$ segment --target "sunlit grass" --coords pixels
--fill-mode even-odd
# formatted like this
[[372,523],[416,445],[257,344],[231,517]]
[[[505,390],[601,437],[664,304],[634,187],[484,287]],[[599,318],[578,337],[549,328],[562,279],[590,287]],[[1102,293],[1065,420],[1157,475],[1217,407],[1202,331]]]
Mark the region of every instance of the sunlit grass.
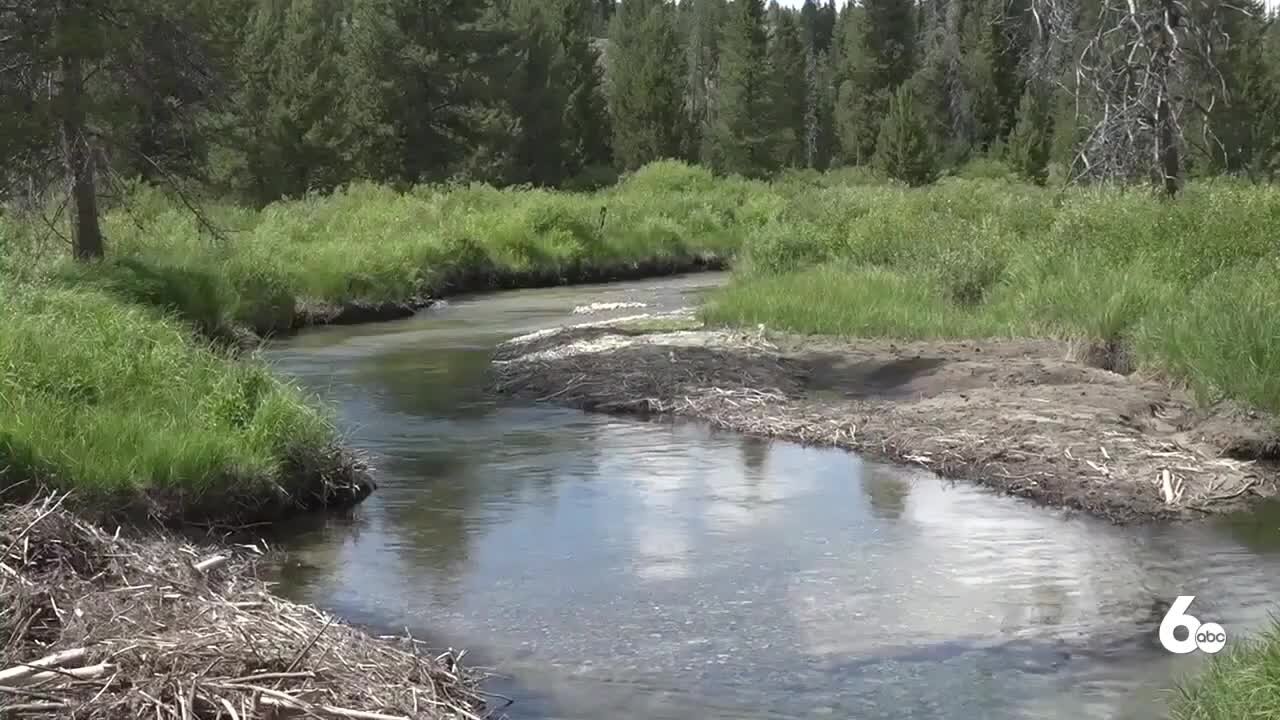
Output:
[[335,430],[323,413],[257,362],[232,362],[194,340],[191,330],[160,317],[155,309],[124,303],[103,291],[52,287],[21,287],[0,283],[4,302],[0,304],[0,488],[21,484],[34,488],[73,490],[81,504],[180,492],[184,504],[198,505],[210,498],[270,496],[274,487],[288,485],[284,467],[291,457],[322,453],[335,442]]
[[1227,653],[1214,658],[1203,673],[1188,681],[1171,704],[1171,715],[1174,720],[1270,720],[1280,716],[1280,627],[1274,624],[1270,630],[1255,638],[1229,642]]
[[901,337],[1046,336],[1129,346],[1139,364],[1189,382],[1206,401],[1227,397],[1280,413],[1280,245],[1280,190],[1225,181],[1192,186],[1183,198],[1171,203],[1144,192],[1101,189],[1054,191],[1000,181],[954,179],[923,189],[836,187],[801,194],[782,216],[748,236],[734,282],[713,297],[703,315],[709,322],[766,326],[802,333]]

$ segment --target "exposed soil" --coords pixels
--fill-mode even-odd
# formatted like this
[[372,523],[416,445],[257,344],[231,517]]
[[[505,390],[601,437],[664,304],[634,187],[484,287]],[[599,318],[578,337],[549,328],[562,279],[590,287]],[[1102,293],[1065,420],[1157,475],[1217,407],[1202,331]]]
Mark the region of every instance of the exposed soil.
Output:
[[495,392],[515,397],[555,402],[590,410],[693,417],[740,432],[850,449],[869,457],[925,467],[947,477],[977,481],[1001,491],[1053,505],[1071,507],[1119,522],[1195,517],[1241,509],[1251,501],[1276,494],[1280,452],[1276,420],[1229,405],[1199,408],[1185,392],[1152,378],[1119,374],[1073,360],[1083,354],[1062,343],[1044,340],[990,340],[967,342],[896,342],[888,340],[839,340],[717,330],[647,332],[624,324],[584,325],[518,338],[500,347],[495,358]]
[[410,317],[420,310],[430,307],[435,301],[429,298],[416,297],[402,302],[370,302],[356,301],[339,304],[325,303],[317,303],[303,304],[295,313],[292,330],[296,330],[311,326],[334,325],[347,325],[395,320]]
[[[370,469],[360,453],[336,444],[323,448],[311,448],[288,454],[275,482],[266,478],[223,478],[205,488],[176,484],[168,487],[126,488],[115,491],[75,490],[64,504],[85,520],[109,526],[165,527],[178,529],[201,528],[238,528],[253,524],[270,522],[309,511],[349,509],[361,502],[377,488]],[[0,505],[26,502],[48,490],[62,487],[55,477],[11,477],[0,466]]]

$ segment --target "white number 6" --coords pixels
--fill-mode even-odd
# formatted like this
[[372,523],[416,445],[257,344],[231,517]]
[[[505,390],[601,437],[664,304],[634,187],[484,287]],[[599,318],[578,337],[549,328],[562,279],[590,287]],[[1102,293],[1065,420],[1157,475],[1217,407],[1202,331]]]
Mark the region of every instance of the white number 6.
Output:
[[[1197,618],[1186,613],[1195,596],[1179,596],[1164,617],[1159,628],[1159,639],[1162,646],[1167,650],[1176,654],[1189,654],[1197,649],[1196,634],[1201,625]],[[1187,628],[1187,637],[1183,640],[1177,640],[1173,631],[1179,627]]]

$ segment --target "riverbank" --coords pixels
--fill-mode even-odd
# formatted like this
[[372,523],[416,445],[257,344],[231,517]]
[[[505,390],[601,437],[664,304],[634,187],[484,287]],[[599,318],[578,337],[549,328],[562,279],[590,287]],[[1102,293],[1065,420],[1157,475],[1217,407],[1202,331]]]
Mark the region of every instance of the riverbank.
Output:
[[1254,638],[1230,638],[1227,652],[1214,658],[1204,672],[1183,686],[1179,695],[1173,702],[1171,716],[1175,720],[1233,720],[1280,717],[1280,623],[1273,621],[1268,630]]
[[341,436],[326,410],[253,357],[233,358],[194,336],[191,329],[150,307],[128,303],[99,290],[0,283],[0,470],[0,501],[18,501],[49,491],[72,491],[68,504],[90,520],[104,523],[241,525],[313,509],[354,505],[374,489],[370,474],[361,456],[343,446]]
[[257,577],[257,562],[263,550],[250,546],[194,546],[166,537],[127,539],[84,522],[61,507],[63,498],[48,497],[28,505],[0,507],[0,713],[6,717],[119,719],[145,717],[277,717],[296,714],[318,718],[366,718],[373,720],[473,718],[485,715],[478,675],[461,668],[453,652],[429,656],[413,638],[374,638],[315,609],[280,599]]
[[79,288],[92,287],[128,302],[161,308],[197,328],[204,336],[243,341],[245,328],[260,336],[278,335],[316,324],[367,322],[405,317],[439,299],[461,293],[631,279],[725,267],[745,237],[781,209],[785,196],[766,182],[715,178],[708,170],[664,161],[640,169],[618,185],[595,192],[574,193],[525,188],[496,189],[488,186],[431,186],[402,191],[371,184],[356,184],[327,195],[282,201],[257,210],[217,200],[200,204],[198,215],[186,203],[142,187],[103,216],[108,243],[107,261],[88,265],[68,262],[47,246],[56,239],[39,219],[0,214],[0,272]]
[[1153,378],[1115,373],[1075,361],[1068,343],[1045,340],[922,341],[842,340],[709,328],[688,316],[575,326],[513,339],[495,354],[495,392],[511,397],[554,402],[588,410],[694,418],[737,432],[849,449],[869,457],[927,468],[945,477],[975,481],[1000,491],[1051,505],[1074,508],[1118,522],[1197,517],[1237,510],[1277,492],[1276,448],[1280,448],[1271,418],[1225,403],[1201,408],[1187,392]]

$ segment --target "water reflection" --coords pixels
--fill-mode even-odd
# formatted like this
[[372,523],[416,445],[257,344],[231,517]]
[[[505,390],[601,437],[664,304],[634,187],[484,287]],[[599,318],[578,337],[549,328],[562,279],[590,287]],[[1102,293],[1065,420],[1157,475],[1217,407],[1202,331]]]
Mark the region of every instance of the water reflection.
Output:
[[515,678],[516,717],[575,718],[793,717],[928,718],[1157,718],[1172,675],[1196,667],[1197,658],[1172,658],[1153,645],[1162,604],[1180,594],[1197,594],[1197,611],[1239,634],[1264,622],[1280,583],[1280,561],[1265,522],[1229,533],[1207,525],[1125,530],[895,468],[866,464],[846,453],[746,438],[690,424],[649,424],[548,408],[497,406],[480,394],[483,350],[495,336],[562,321],[573,306],[601,299],[679,305],[698,288],[678,284],[511,293],[400,324],[307,336],[274,354],[282,368],[336,401],[355,442],[373,453],[382,487],[350,521],[329,521],[298,532],[290,540],[295,562],[279,578],[288,592],[387,628],[428,628],[444,641],[468,646]]

